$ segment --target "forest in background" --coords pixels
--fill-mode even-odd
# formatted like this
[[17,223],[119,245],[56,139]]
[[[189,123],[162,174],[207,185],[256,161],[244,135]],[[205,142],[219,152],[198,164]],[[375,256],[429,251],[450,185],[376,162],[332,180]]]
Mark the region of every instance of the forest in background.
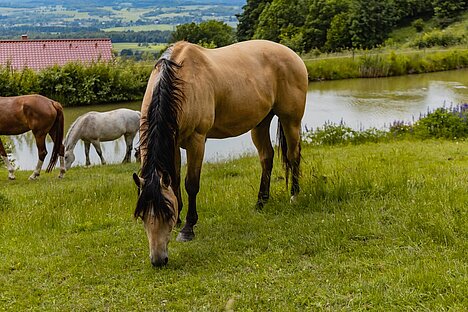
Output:
[[[247,0],[242,13],[238,16],[237,37],[239,41],[256,38],[267,39],[282,43],[299,52],[307,52],[314,49],[322,51],[337,51],[345,49],[368,49],[384,44],[390,33],[396,28],[411,25],[421,32],[425,31],[423,22],[433,19],[433,28],[442,29],[459,20],[462,13],[468,9],[468,1],[462,0],[393,0],[389,1],[371,0]],[[459,36],[458,41],[466,40],[467,28]]]

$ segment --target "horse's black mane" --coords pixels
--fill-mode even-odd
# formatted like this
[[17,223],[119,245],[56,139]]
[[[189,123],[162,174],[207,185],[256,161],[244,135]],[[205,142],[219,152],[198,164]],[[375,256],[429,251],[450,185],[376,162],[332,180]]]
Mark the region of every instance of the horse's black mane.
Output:
[[148,108],[147,121],[147,134],[141,143],[147,146],[147,152],[145,161],[142,165],[141,172],[141,176],[144,181],[134,214],[134,216],[144,218],[151,208],[155,215],[159,215],[167,220],[172,217],[173,213],[168,201],[161,193],[161,185],[160,180],[169,181],[168,177],[173,181],[177,181],[176,175],[175,156],[179,131],[178,122],[178,118],[183,98],[183,94],[180,88],[182,81],[177,75],[177,70],[182,66],[166,58],[162,58],[156,63],[155,67],[159,67],[159,79],[154,87],[152,99]]

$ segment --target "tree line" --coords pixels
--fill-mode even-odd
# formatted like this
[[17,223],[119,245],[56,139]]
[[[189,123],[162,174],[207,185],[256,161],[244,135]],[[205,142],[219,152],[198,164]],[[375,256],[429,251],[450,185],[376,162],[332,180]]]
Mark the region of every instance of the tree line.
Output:
[[387,1],[375,0],[247,0],[242,13],[237,16],[239,21],[236,34],[238,41],[253,39],[266,39],[283,43],[300,52],[316,49],[323,51],[337,51],[342,49],[359,48],[372,48],[383,43],[392,29],[397,26],[419,18],[426,19],[434,17],[440,27],[444,27],[453,22],[461,12],[468,9],[468,1],[464,0],[391,0]]

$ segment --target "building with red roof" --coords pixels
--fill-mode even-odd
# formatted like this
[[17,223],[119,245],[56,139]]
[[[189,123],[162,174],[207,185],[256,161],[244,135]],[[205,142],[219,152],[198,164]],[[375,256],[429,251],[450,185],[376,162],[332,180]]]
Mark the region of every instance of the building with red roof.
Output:
[[110,39],[69,39],[31,40],[23,35],[21,40],[0,40],[0,66],[4,66],[8,65],[15,70],[20,70],[27,68],[38,70],[55,65],[61,66],[69,62],[76,62],[89,63],[95,61],[108,61],[112,60],[112,44]]

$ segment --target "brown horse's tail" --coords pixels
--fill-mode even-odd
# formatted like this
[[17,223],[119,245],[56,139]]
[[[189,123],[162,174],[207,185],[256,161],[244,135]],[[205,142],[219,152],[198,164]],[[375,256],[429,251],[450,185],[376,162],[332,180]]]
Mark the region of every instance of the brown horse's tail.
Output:
[[64,120],[63,109],[59,102],[52,101],[53,105],[56,110],[57,114],[56,118],[50,132],[49,132],[52,136],[54,143],[52,154],[49,164],[47,168],[46,172],[50,172],[55,166],[57,162],[59,154],[63,156],[64,150],[63,144],[64,128]]
[[283,165],[284,168],[286,172],[285,173],[286,186],[288,187],[289,181],[290,172],[292,167],[290,160],[288,160],[287,154],[288,148],[286,139],[282,125],[279,119],[278,120],[277,136],[278,146],[279,151],[280,150],[281,154],[281,158]]

